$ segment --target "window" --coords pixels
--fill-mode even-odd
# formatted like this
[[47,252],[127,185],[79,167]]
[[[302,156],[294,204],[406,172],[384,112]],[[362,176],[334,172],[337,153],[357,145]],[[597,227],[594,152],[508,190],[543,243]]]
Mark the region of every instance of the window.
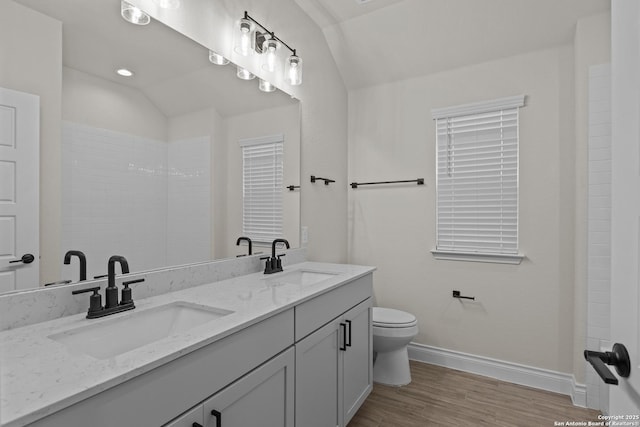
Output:
[[435,258],[508,263],[519,263],[523,258],[518,252],[518,129],[519,107],[524,106],[524,95],[491,101],[433,110],[432,114],[436,122],[437,170],[437,238],[436,248],[433,252]]
[[276,135],[267,137],[247,139],[240,141],[243,159],[243,234],[256,242],[270,243],[276,238],[282,237],[283,227],[283,151],[284,135]]

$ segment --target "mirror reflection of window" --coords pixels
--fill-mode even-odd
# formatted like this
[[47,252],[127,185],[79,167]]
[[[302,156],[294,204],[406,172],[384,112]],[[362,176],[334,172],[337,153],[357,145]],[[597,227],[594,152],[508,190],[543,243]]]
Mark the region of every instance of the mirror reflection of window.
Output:
[[243,163],[243,210],[242,225],[243,235],[250,237],[254,242],[263,243],[269,243],[275,239],[283,236],[283,204],[284,134],[265,137],[241,140]]

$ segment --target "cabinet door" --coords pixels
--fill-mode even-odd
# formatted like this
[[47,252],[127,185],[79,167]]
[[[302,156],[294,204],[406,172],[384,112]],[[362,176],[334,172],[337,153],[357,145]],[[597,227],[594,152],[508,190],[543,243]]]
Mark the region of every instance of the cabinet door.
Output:
[[201,427],[204,425],[203,408],[201,404],[186,413],[169,423],[163,427]]
[[291,348],[243,377],[204,402],[205,427],[294,427],[294,379],[295,357],[295,349]]
[[343,338],[344,323],[336,319],[318,330],[296,344],[296,426],[309,427],[335,427],[340,425],[342,410],[342,386],[341,382],[342,370],[341,348],[345,348]]
[[347,325],[347,335],[346,339],[347,349],[343,354],[343,377],[342,384],[344,392],[344,426],[350,421],[371,391],[373,382],[372,357],[371,298],[370,298],[345,313],[343,320]]

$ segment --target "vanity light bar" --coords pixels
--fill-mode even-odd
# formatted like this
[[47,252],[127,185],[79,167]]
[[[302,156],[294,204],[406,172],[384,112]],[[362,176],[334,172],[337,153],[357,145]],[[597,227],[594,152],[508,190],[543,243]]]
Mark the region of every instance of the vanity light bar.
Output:
[[276,40],[283,44],[286,47],[292,52],[292,54],[297,56],[296,51],[296,49],[292,48],[285,42],[281,39],[275,35],[275,33],[270,31],[256,20],[252,17],[249,15],[247,11],[245,11],[244,14],[244,19],[250,20],[251,21],[261,28],[267,33],[271,36],[271,38]]
[[[280,43],[291,51],[291,55],[286,58],[284,78],[291,86],[296,86],[302,84],[302,59],[297,55],[297,51],[255,19],[249,15],[247,11],[244,11],[244,17],[240,19],[239,29],[240,33],[239,44],[236,48],[237,52],[244,56],[249,56],[251,49],[266,56],[264,68],[271,72],[275,71],[275,54]],[[254,32],[254,25],[262,29],[265,33]],[[255,45],[253,49],[249,46],[252,35],[253,36]],[[274,41],[278,43],[274,45],[269,45]],[[271,47],[265,52],[265,46]],[[262,91],[271,91],[265,90],[261,87]]]

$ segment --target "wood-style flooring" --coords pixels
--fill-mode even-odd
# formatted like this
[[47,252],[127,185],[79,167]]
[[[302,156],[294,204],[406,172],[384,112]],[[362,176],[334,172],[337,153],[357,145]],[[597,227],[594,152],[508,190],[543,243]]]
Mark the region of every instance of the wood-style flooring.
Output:
[[554,422],[581,421],[598,421],[598,411],[573,406],[570,397],[563,395],[531,388],[433,365],[411,361],[412,383],[402,387],[393,387],[375,384],[371,394],[347,427],[390,427],[459,426],[510,426],[535,427],[554,426]]

